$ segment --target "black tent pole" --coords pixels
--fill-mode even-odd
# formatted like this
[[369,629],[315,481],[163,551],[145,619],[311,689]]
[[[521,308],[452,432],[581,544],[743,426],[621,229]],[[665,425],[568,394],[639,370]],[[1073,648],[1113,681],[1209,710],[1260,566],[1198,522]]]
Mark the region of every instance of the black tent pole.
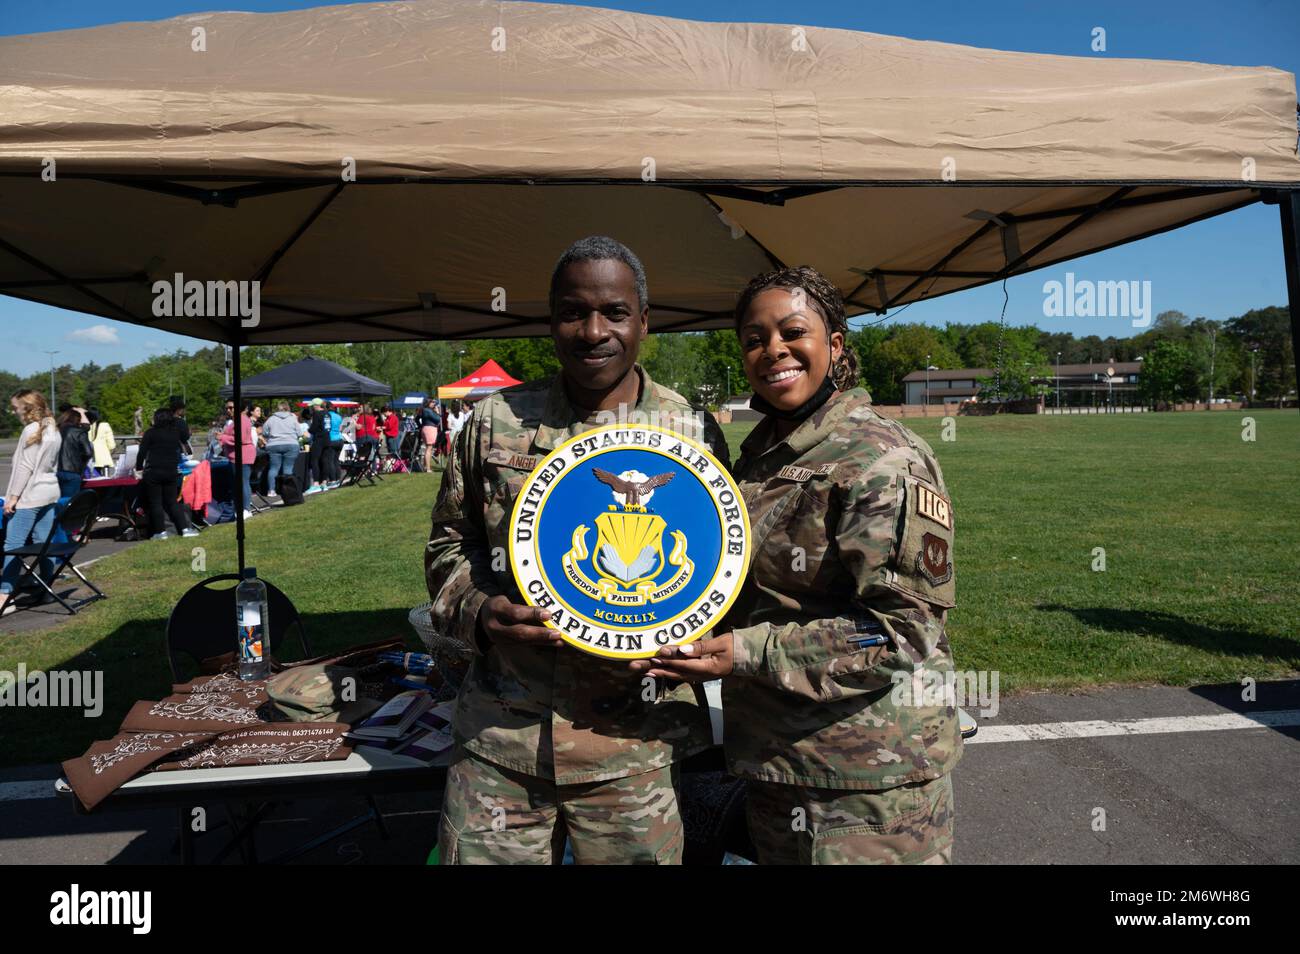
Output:
[[245,538],[244,509],[246,502],[243,498],[242,475],[242,407],[240,341],[236,333],[232,346],[234,418],[232,422],[232,429],[234,437],[234,492],[238,571],[241,578],[245,567]]
[[1279,204],[1283,239],[1293,351],[1293,368],[1297,368],[1297,380],[1300,381],[1300,243],[1297,236],[1300,231],[1300,188],[1282,193]]

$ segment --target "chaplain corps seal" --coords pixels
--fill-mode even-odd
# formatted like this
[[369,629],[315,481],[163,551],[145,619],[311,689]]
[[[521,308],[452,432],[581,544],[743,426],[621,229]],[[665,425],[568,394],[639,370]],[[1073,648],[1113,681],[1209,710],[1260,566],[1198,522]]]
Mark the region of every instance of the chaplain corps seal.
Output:
[[747,513],[736,483],[704,446],[671,430],[657,427],[612,425],[585,432],[553,450],[527,476],[512,510],[509,556],[518,589],[529,604],[550,610],[549,625],[574,647],[605,657],[624,659],[650,657],[665,645],[684,645],[704,635],[719,622],[739,592],[749,565],[751,538]]

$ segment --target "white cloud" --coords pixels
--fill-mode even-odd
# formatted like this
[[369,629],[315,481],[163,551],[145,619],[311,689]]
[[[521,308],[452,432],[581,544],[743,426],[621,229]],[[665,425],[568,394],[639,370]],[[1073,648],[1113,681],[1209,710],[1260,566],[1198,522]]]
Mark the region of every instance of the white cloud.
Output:
[[82,329],[78,329],[71,332],[66,336],[67,340],[83,343],[103,345],[116,345],[120,344],[117,330],[109,326],[101,324]]

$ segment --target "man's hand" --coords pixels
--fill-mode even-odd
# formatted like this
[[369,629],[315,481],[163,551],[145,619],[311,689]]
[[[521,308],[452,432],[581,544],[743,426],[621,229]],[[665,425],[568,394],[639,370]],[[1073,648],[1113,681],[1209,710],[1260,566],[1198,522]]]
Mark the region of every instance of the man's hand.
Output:
[[654,658],[633,660],[630,665],[633,671],[654,677],[689,682],[703,682],[729,675],[733,669],[733,635],[729,632],[720,636],[702,640],[682,646],[670,646],[660,649]]
[[557,646],[564,643],[557,630],[542,625],[551,617],[549,611],[538,607],[514,604],[504,594],[490,598],[482,604],[478,618],[479,626],[489,640],[507,639],[538,646]]

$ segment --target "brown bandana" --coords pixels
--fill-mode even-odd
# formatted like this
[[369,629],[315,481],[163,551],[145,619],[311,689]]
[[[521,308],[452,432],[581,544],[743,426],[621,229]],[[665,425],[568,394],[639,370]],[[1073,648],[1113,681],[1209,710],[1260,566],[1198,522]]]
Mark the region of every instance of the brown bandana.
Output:
[[83,756],[62,763],[63,771],[78,800],[90,812],[111,793],[131,779],[146,772],[187,768],[337,760],[344,759],[351,753],[351,743],[343,736],[350,726],[339,723],[303,725],[286,723],[229,730],[221,733],[171,732],[123,732],[109,740],[93,743]]

